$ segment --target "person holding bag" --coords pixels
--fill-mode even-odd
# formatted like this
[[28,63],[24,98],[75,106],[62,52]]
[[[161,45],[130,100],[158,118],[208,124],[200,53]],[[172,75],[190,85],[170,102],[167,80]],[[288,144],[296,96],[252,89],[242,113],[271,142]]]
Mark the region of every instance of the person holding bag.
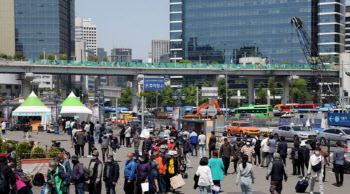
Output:
[[323,175],[324,167],[323,169],[324,163],[324,158],[320,153],[320,151],[316,150],[315,152],[310,158],[308,170],[308,176],[311,176],[310,194],[313,194],[316,178],[318,178],[319,184],[319,190],[320,194],[324,194],[323,183]]
[[203,157],[200,161],[200,165],[197,170],[196,173],[196,174],[198,177],[198,185],[200,192],[200,194],[204,194],[204,190],[206,189],[207,190],[207,194],[210,194],[211,192],[211,186],[215,185],[214,184],[212,178],[212,173],[210,168],[208,165],[208,159],[207,157]]

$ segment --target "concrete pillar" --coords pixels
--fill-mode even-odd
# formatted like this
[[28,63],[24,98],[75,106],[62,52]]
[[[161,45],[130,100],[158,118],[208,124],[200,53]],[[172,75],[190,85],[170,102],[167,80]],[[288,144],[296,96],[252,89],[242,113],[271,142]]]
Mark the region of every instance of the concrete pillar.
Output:
[[255,100],[254,87],[254,77],[248,77],[248,92],[249,100],[249,104],[255,104]]
[[28,97],[30,95],[31,91],[32,91],[30,81],[32,80],[28,79],[23,79],[22,82],[22,92],[21,92],[23,97]]
[[132,76],[132,111],[136,113],[138,112],[138,95],[137,97],[138,89],[138,81],[137,76]]
[[267,89],[267,104],[270,105],[271,104],[270,100],[271,102],[270,95],[271,97],[270,91],[271,90]]
[[240,107],[241,103],[241,90],[237,90],[238,103],[238,107]]
[[283,84],[283,98],[282,103],[285,104],[289,103],[289,97],[290,99],[289,92],[289,87],[290,83],[289,85],[289,80],[286,79]]

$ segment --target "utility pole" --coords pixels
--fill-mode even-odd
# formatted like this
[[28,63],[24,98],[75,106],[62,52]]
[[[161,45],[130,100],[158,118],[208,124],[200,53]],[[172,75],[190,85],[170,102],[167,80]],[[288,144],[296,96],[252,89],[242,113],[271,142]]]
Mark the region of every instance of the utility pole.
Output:
[[226,70],[226,105],[225,118],[225,122],[227,122],[228,107],[228,75]]
[[196,106],[198,110],[199,104],[199,90],[197,86],[196,91]]

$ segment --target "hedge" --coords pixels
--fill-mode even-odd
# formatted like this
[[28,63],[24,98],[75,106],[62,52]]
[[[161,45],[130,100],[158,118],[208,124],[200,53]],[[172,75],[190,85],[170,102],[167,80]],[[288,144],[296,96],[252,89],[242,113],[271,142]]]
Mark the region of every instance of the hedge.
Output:
[[6,142],[2,143],[1,148],[1,152],[4,153],[5,153],[6,150],[7,152],[6,145],[7,143],[11,143],[13,147],[12,146],[12,150],[16,151],[17,147],[17,146],[15,142],[11,140],[7,140]]
[[58,149],[54,147],[53,147],[49,149],[49,155],[48,153],[47,158],[53,158],[55,157],[60,153],[62,152]]
[[29,144],[27,142],[23,142],[19,144],[17,148],[16,153],[19,154],[17,155],[21,157],[21,159],[26,159],[30,158],[30,155],[28,154],[20,155],[23,153],[30,153],[31,151]]
[[46,155],[44,149],[40,147],[36,147],[31,153],[32,153],[30,156],[31,159],[44,158],[46,158]]

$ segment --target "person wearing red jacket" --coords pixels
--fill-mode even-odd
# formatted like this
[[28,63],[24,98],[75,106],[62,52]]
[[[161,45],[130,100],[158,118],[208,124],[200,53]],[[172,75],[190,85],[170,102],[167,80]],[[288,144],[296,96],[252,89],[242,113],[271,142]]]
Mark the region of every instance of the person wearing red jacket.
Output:
[[157,146],[154,150],[154,155],[156,156],[156,160],[159,164],[159,174],[158,179],[159,191],[160,193],[164,193],[165,191],[165,182],[164,175],[166,174],[167,164],[166,166],[166,161],[163,161],[162,156],[161,158],[161,153],[159,152],[160,148],[158,147]]

